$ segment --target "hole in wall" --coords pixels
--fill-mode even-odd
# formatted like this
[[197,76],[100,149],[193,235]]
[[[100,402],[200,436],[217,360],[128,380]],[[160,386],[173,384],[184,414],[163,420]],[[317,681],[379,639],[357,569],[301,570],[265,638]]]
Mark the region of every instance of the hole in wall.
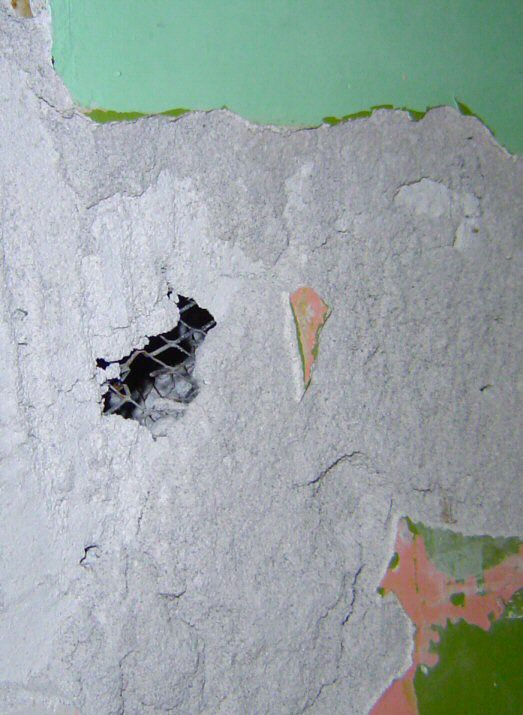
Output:
[[119,365],[119,377],[110,377],[104,384],[108,387],[103,396],[103,415],[117,414],[127,419],[134,419],[149,428],[164,417],[181,416],[186,406],[198,395],[199,387],[193,375],[197,348],[201,345],[207,334],[217,324],[207,309],[202,308],[191,298],[178,295],[179,322],[172,330],[149,338],[145,346],[116,361],[107,361],[102,358],[96,359],[97,367],[106,370],[112,365]]

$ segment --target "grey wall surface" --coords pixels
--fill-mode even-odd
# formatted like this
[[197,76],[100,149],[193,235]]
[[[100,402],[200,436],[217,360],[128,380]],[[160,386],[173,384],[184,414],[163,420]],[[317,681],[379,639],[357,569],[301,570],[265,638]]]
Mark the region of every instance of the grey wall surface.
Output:
[[[98,126],[77,112],[51,66],[49,21],[45,12],[27,21],[0,12],[0,218],[2,273],[0,285],[1,397],[0,434],[0,711],[94,715],[365,713],[410,659],[411,625],[394,599],[381,601],[375,591],[390,557],[398,518],[404,514],[431,525],[443,525],[449,502],[459,532],[521,535],[521,462],[523,161],[504,152],[477,120],[440,108],[416,124],[405,113],[377,111],[370,119],[297,132],[253,126],[225,111]],[[194,297],[218,322],[198,352],[197,374],[202,390],[180,420],[164,421],[154,435],[135,421],[101,415],[102,377],[95,358],[117,359],[177,322],[177,309],[167,290]],[[331,307],[311,385],[305,395],[300,388],[299,359],[288,294],[310,284]]]

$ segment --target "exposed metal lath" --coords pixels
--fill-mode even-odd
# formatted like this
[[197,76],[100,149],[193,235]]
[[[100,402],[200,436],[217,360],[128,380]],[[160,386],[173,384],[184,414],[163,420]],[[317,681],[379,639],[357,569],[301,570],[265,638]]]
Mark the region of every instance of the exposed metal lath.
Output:
[[[116,414],[137,420],[142,424],[149,425],[168,415],[177,416],[183,411],[183,407],[195,398],[199,390],[198,384],[193,376],[196,350],[216,323],[209,312],[199,307],[194,300],[179,295],[179,322],[173,330],[150,338],[148,342],[143,348],[132,351],[130,355],[118,361],[120,368],[120,377],[107,380],[108,389],[104,396],[103,412],[107,415]],[[97,360],[98,367],[105,368],[112,364],[103,360]]]

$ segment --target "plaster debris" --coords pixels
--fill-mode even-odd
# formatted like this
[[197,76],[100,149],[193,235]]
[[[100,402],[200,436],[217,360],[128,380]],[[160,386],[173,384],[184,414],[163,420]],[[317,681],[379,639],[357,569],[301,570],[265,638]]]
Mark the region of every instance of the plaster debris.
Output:
[[[523,222],[523,161],[502,150],[478,121],[447,108],[431,111],[418,123],[402,112],[376,112],[369,118],[306,131],[253,126],[225,111],[150,118],[124,124],[95,124],[78,112],[52,68],[48,12],[23,22],[6,4],[0,11],[0,322],[0,391],[0,713],[12,715],[34,703],[43,713],[77,709],[82,715],[239,715],[245,713],[364,715],[410,662],[413,625],[395,599],[381,599],[375,594],[393,549],[398,516],[438,528],[450,519],[462,534],[520,535],[523,506],[520,482],[523,442],[516,416],[523,413],[520,339],[523,333],[521,233]],[[182,419],[164,417],[145,430],[136,420],[101,414],[101,383],[130,377],[133,351],[173,330],[180,316],[171,290],[209,308],[218,326],[199,347],[192,375],[202,388],[192,403],[164,400]],[[300,366],[288,290],[311,285],[333,311],[321,334],[320,355],[304,398],[298,401],[292,370]],[[426,196],[397,205],[398,190],[429,179],[435,210]],[[470,221],[471,241],[459,251],[453,244],[460,223]],[[159,397],[149,382],[144,411]]]
[[452,193],[446,186],[439,182],[426,178],[424,178],[419,181],[403,186],[396,195],[395,200],[396,204],[414,212],[417,215],[424,215],[436,219],[449,214],[452,207]]

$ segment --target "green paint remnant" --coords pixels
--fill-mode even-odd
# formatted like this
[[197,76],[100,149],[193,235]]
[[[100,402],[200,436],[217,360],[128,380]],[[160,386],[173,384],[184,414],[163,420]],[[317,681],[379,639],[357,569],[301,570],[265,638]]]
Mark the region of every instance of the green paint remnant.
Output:
[[350,114],[339,117],[333,116],[328,116],[323,118],[323,123],[328,124],[332,126],[352,120],[370,117],[376,110],[399,110],[408,112],[410,118],[414,121],[419,121],[425,116],[429,108],[424,111],[414,110],[403,106],[399,107],[395,107],[392,105],[384,104],[372,106],[369,110],[363,110]]
[[[455,98],[455,103],[457,108],[463,116],[470,116],[475,118],[479,121],[485,126],[488,126],[485,120],[464,103],[459,100],[460,99]],[[493,127],[488,127],[493,136],[496,136],[496,132]],[[481,391],[491,387],[491,385],[488,385],[481,389]]]
[[[504,614],[504,618],[515,619],[523,619],[523,589],[517,591],[507,604]],[[522,647],[523,649],[523,642]]]
[[409,109],[405,107],[400,108],[408,112],[410,116],[413,121],[419,121],[424,118],[428,110],[424,111]]
[[88,118],[98,123],[106,123],[120,121],[133,121],[148,115],[146,115],[140,112],[119,112],[108,110],[95,109],[84,112]]
[[[419,121],[425,117],[428,111],[444,105],[437,105],[429,107],[422,111],[403,106],[396,106],[388,104],[374,105],[368,110],[364,110],[339,117],[333,116],[328,116],[323,118],[323,123],[333,126],[348,121],[368,117],[378,110],[397,110],[407,112],[413,121]],[[470,116],[478,119],[495,137],[495,133],[479,115],[473,111],[465,104],[454,98],[452,102],[463,116]]]
[[290,297],[290,303],[295,322],[299,351],[302,363],[304,386],[305,392],[308,388],[312,378],[312,370],[318,355],[320,334],[323,327],[330,314],[330,308],[311,287],[303,287],[296,290]]
[[463,607],[465,606],[465,601],[466,597],[464,592],[460,592],[451,595],[450,598],[451,603],[456,606]]
[[[404,520],[410,532],[416,536],[420,535],[420,531],[417,524],[412,521],[409,517],[404,517]],[[422,525],[420,524],[420,526],[424,526]]]
[[479,119],[479,117],[464,103],[455,98],[455,102],[461,114],[465,116],[473,116]]
[[92,120],[98,123],[104,123],[120,121],[133,121],[148,116],[165,116],[178,117],[186,114],[189,110],[179,108],[181,109],[174,109],[161,112],[155,115],[150,115],[140,112],[118,112],[110,110],[96,109],[85,111],[85,114]]
[[396,551],[390,560],[388,567],[389,570],[393,570],[396,569],[399,563],[399,555]]
[[470,576],[482,580],[484,571],[493,567],[500,563],[511,554],[517,554],[520,546],[520,541],[516,538],[496,538],[488,536],[465,536],[447,529],[440,529],[427,527],[422,524],[408,525],[412,532],[423,537],[428,556],[438,569],[457,580],[463,580]]
[[243,117],[260,124],[319,126],[327,114],[329,123],[368,115],[376,107],[415,107],[410,116],[420,119],[426,107],[453,106],[472,107],[510,151],[523,152],[523,99],[521,39],[523,35],[523,2],[516,0],[493,3],[489,0],[422,0],[416,4],[409,0],[306,0],[190,0],[149,3],[140,0],[51,0],[55,66],[79,106],[92,109],[107,108],[119,113],[158,114],[176,106],[208,111],[225,105]]
[[331,116],[327,116],[322,119],[322,123],[334,126],[340,123],[341,119],[337,117]]
[[341,117],[329,116],[323,118],[323,123],[328,124],[332,126],[345,122],[358,119],[370,117],[373,113],[373,109],[369,110],[363,110],[350,114],[345,115]]
[[445,628],[438,627],[439,642],[433,644],[433,650],[438,656],[438,663],[434,668],[417,669],[414,682],[420,715],[449,715],[455,713],[461,715],[521,715],[523,708],[523,620],[501,618],[487,631],[461,620],[456,623],[448,623]]

